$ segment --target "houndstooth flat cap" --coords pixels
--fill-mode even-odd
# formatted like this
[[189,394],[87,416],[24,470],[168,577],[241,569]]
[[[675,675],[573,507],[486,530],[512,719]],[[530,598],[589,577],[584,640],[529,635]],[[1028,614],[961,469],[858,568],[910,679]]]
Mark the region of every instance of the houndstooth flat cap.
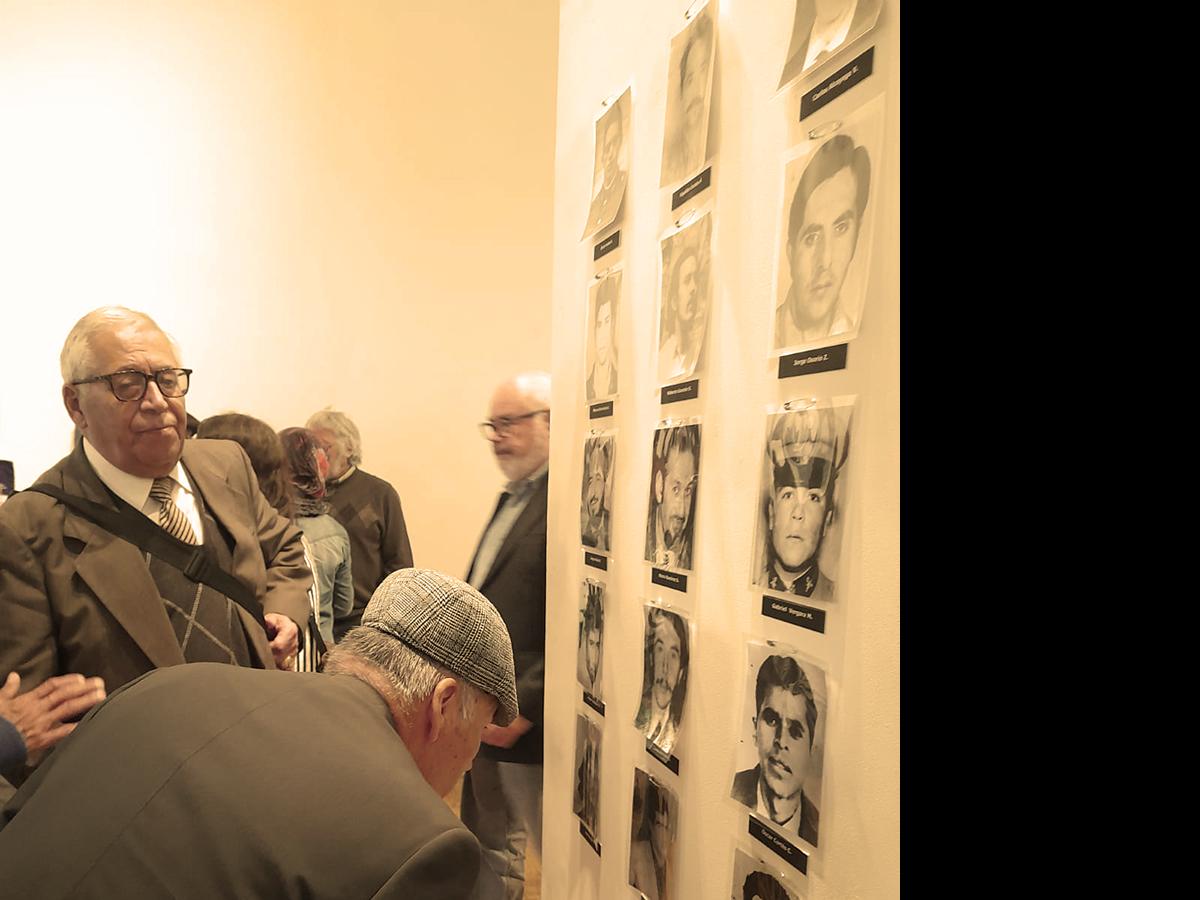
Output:
[[376,589],[362,616],[361,624],[389,635],[449,670],[480,690],[496,698],[498,705],[493,720],[498,725],[509,725],[518,715],[514,665],[510,636],[503,620],[493,605],[473,587],[455,578],[433,570],[410,568],[392,572]]

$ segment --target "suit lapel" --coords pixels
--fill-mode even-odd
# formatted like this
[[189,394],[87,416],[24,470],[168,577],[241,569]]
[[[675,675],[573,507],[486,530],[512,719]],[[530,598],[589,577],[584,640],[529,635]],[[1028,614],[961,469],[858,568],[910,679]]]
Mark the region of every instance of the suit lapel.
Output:
[[544,499],[548,489],[548,471],[539,481],[538,485],[534,488],[524,509],[513,525],[497,553],[480,590],[487,595],[483,589],[487,587],[514,551],[520,540],[543,520],[546,514],[546,506]]
[[[193,487],[201,496],[210,515],[227,528],[239,520],[238,512],[239,508],[244,509],[244,500],[240,502],[230,487],[224,473],[213,465],[211,460],[200,452],[200,448],[192,441],[186,441],[183,456],[183,463],[187,471]],[[205,541],[219,539],[218,535],[210,536],[206,534]]]
[[[104,529],[66,509],[63,528],[64,537],[76,539],[85,545],[75,562],[76,572],[156,667],[185,662],[177,640],[163,609],[158,591],[140,551],[133,545],[112,535]],[[111,497],[88,463],[79,442],[63,469],[63,490],[116,509]]]

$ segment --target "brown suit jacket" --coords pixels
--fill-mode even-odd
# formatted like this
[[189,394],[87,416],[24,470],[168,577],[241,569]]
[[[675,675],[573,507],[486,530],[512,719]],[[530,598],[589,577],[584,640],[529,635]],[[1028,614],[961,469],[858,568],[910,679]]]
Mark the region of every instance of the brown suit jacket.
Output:
[[371,687],[351,676],[252,670],[214,663],[198,663],[150,672],[94,709],[29,779],[0,816],[0,895],[44,900],[104,898],[254,898],[258,900],[464,900],[471,895],[482,865],[478,842],[425,781],[404,742],[395,731],[385,702]]
[[[146,562],[138,549],[41,493],[23,492],[9,498],[0,511],[0,674],[15,669],[30,688],[55,675],[74,672],[104,678],[109,693],[151,669],[185,662]],[[210,513],[233,542],[233,575],[252,589],[265,611],[286,614],[303,630],[309,610],[307,591],[313,579],[304,560],[300,531],[266,502],[244,450],[231,441],[187,440],[182,463]],[[38,478],[71,493],[114,508],[115,504],[87,460],[80,441],[72,453]],[[255,665],[274,669],[267,637],[253,617],[238,607]],[[220,540],[220,535],[205,535],[205,541]]]

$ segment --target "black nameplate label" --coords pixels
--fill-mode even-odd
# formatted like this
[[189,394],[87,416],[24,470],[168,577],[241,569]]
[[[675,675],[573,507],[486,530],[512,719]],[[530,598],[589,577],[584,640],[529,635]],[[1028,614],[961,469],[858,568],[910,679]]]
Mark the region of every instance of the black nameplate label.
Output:
[[749,834],[761,843],[782,857],[802,874],[807,874],[808,854],[799,848],[773,830],[764,825],[751,815],[749,821]]
[[848,344],[841,344],[834,346],[799,352],[779,357],[779,379],[841,369],[846,367]]
[[618,230],[594,246],[594,251],[593,260],[598,260],[605,255],[620,246],[620,242],[621,232]]
[[665,752],[651,741],[647,739],[646,744],[646,751],[676,775],[679,775],[679,761],[676,757]]
[[825,611],[787,600],[765,595],[762,598],[762,614],[779,620],[823,634],[825,630]]
[[586,704],[602,716],[605,716],[605,705],[602,701],[595,697],[585,689],[583,692],[583,699]]
[[604,402],[591,405],[589,409],[589,418],[592,419],[610,417],[613,415],[614,407],[614,401],[610,400]]
[[804,94],[801,100],[799,120],[801,121],[872,74],[874,46],[873,46],[831,75],[810,91]]
[[608,566],[608,558],[602,555],[584,550],[584,561],[585,565],[602,570],[607,570]]
[[661,403],[664,404],[698,398],[699,394],[699,378],[686,382],[665,386],[661,390]]
[[692,197],[708,188],[711,184],[712,167],[710,166],[678,189],[672,195],[671,209],[675,210]]
[[686,593],[687,589],[687,576],[682,574],[672,572],[654,567],[652,567],[652,574],[651,579],[654,584],[682,592]]
[[579,828],[580,833],[598,856],[601,856],[601,846],[594,836],[590,832],[581,820]]

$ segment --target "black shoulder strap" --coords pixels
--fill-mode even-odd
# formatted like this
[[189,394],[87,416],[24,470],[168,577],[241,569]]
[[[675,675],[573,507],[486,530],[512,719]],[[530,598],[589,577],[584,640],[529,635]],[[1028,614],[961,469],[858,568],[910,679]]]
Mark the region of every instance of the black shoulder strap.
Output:
[[146,517],[131,508],[122,513],[81,497],[69,494],[52,484],[38,483],[25,489],[42,493],[52,497],[99,526],[180,570],[191,580],[206,584],[228,597],[249,613],[266,632],[266,625],[261,606],[251,591],[240,581],[214,563],[202,546],[187,544],[174,538]]

